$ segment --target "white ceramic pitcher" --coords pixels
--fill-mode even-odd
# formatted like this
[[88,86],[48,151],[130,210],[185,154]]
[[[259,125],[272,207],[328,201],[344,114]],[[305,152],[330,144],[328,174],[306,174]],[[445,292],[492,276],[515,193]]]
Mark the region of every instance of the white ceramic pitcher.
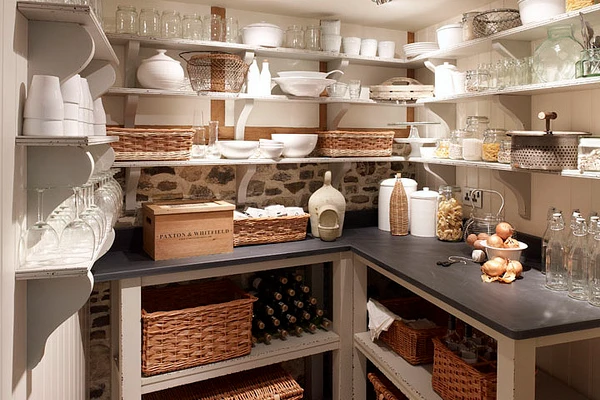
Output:
[[444,97],[453,95],[461,92],[455,86],[455,81],[460,79],[460,73],[455,65],[445,62],[443,64],[436,66],[429,61],[424,61],[425,66],[435,74],[434,91],[435,97]]

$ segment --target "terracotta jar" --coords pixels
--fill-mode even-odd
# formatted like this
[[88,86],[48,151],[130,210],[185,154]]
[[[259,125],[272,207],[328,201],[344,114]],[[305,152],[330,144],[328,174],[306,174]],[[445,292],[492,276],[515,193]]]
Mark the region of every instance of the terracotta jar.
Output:
[[334,188],[331,184],[331,171],[325,171],[323,186],[313,193],[309,199],[308,204],[308,210],[310,215],[311,231],[314,237],[320,237],[319,226],[324,230],[335,227],[335,225],[339,225],[337,237],[340,237],[342,233],[346,206],[346,201],[341,192]]

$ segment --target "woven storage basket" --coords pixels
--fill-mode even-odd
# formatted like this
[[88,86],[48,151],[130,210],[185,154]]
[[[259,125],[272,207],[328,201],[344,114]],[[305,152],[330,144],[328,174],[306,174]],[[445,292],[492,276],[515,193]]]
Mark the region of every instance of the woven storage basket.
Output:
[[194,91],[199,92],[205,91],[238,93],[242,87],[249,67],[242,58],[234,54],[219,52],[183,52],[179,54],[187,63],[187,70],[191,85]]
[[391,156],[394,135],[393,131],[366,132],[354,131],[328,131],[326,132],[318,132],[317,152],[319,156],[334,157],[384,157]]
[[286,400],[299,400],[303,398],[303,390],[290,374],[277,365],[263,367],[190,384],[144,395],[142,400],[162,400],[166,399],[189,400],[271,400],[277,399]]
[[305,214],[301,216],[291,216],[239,219],[234,219],[234,246],[257,244],[277,243],[301,240],[306,239],[307,225],[310,215]]
[[566,10],[567,12],[580,9],[586,7],[591,6],[599,2],[596,0],[566,0]]
[[396,174],[396,181],[393,188],[390,200],[389,209],[390,233],[395,236],[403,236],[408,235],[409,230],[408,227],[409,218],[408,213],[408,199],[402,183],[400,174]]
[[107,136],[119,136],[119,141],[110,143],[115,152],[115,161],[121,161],[186,160],[190,158],[191,149],[193,144],[194,132],[192,129],[159,129],[107,127]]
[[378,373],[368,373],[367,377],[373,385],[376,395],[376,400],[408,400],[408,398],[388,379],[381,373],[377,372]]
[[496,367],[495,363],[487,361],[470,365],[466,363],[458,356],[451,351],[437,337],[433,339],[435,350],[433,366],[432,383],[433,389],[437,393],[445,400],[496,400],[497,378]]
[[395,320],[387,331],[382,332],[379,338],[412,365],[427,363],[431,363],[433,359],[434,349],[432,338],[445,334],[446,330],[444,323],[447,319],[447,313],[441,310],[422,299],[417,297],[412,297],[408,298],[400,298],[380,301],[380,303],[386,307],[391,311],[402,318],[410,320],[422,318],[426,318],[439,325],[433,328],[421,329],[413,329],[401,321]]
[[251,325],[253,308],[252,304],[256,298],[244,292],[229,280],[207,281],[185,285],[144,288],[142,292],[142,373],[147,376],[178,370],[233,358],[249,354],[251,349]]

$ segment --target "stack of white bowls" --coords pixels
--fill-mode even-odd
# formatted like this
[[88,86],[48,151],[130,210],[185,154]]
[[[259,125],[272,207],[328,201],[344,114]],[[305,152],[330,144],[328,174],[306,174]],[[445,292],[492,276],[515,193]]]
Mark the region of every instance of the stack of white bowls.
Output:
[[340,52],[342,42],[341,31],[341,20],[320,20],[321,36],[321,44],[323,51],[338,53]]
[[279,141],[266,139],[259,139],[259,149],[262,157],[267,158],[273,159],[277,159],[281,157],[284,149],[284,143]]
[[67,80],[61,85],[61,89],[64,105],[64,136],[82,136],[86,134],[80,130],[79,122],[80,114],[80,107],[82,100],[82,84],[80,75],[77,74]]
[[96,136],[106,136],[106,116],[101,96],[93,101],[93,117],[94,121],[93,130],[93,134]]
[[55,76],[47,75],[33,75],[24,107],[24,112],[23,135],[28,136],[62,136],[64,131],[63,123],[64,121],[64,107],[59,78]]
[[84,78],[80,78],[81,88],[81,95],[79,107],[79,134],[74,136],[86,136],[94,134],[94,103],[89,87],[88,81]]

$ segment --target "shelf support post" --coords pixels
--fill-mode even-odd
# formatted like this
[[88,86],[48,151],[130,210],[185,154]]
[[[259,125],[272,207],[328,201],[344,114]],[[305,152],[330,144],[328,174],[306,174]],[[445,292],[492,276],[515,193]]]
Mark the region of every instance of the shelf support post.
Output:
[[[342,70],[342,74],[349,65],[350,63],[351,62],[347,59],[338,59],[333,61],[329,61],[327,64],[327,69],[328,71],[337,70]],[[328,77],[328,78],[335,79],[339,79],[339,78],[341,74],[337,72],[329,76]]]
[[517,127],[517,130],[527,130],[531,129],[531,116],[530,112],[531,108],[531,96],[520,96],[500,95],[493,97],[493,102],[513,120]]
[[244,52],[243,59],[246,64],[249,65],[251,64],[255,56],[255,52],[249,50]]
[[434,113],[442,120],[442,124],[447,130],[449,132],[456,129],[456,104],[448,103],[428,103],[425,107]]
[[507,57],[513,59],[520,59],[531,55],[531,47],[530,43],[525,41],[509,40],[493,40],[492,43],[492,48],[499,54],[503,57]]
[[339,189],[344,176],[351,168],[351,162],[343,162],[339,163],[328,163],[328,170],[330,170],[332,174],[332,187]]
[[139,95],[127,95],[125,99],[124,126],[126,128],[133,128],[135,125],[135,120],[138,106],[139,102]]
[[527,172],[506,171],[494,170],[493,173],[495,178],[501,182],[507,187],[508,187],[515,196],[517,200],[518,210],[519,215],[524,219],[529,220],[531,219],[531,174]]
[[245,128],[249,117],[254,106],[254,99],[245,99],[243,108],[239,115],[235,124],[235,134],[234,136],[235,140],[244,140],[245,132]]
[[338,112],[332,120],[328,118],[327,125],[327,129],[330,130],[337,130],[338,127],[342,119],[346,114],[350,108],[350,104],[348,103],[343,103],[340,108]]
[[454,166],[452,166],[437,164],[423,163],[423,166],[426,172],[436,179],[442,182],[446,185],[455,185],[456,181],[456,171]]
[[256,171],[256,165],[254,164],[236,165],[236,190],[237,194],[236,205],[239,206],[245,204],[247,200],[247,191],[248,185],[252,177]]
[[138,184],[141,174],[141,167],[131,167],[125,169],[125,180],[126,184],[125,191],[125,211],[133,211],[136,209],[137,205],[136,197]]

